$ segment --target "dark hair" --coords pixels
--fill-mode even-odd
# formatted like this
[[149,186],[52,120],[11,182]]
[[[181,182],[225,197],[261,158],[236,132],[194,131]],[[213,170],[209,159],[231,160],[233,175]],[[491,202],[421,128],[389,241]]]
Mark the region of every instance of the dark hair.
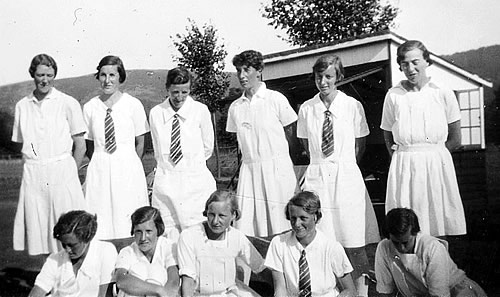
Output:
[[416,235],[420,230],[418,218],[414,211],[408,208],[392,208],[387,214],[385,220],[386,227],[389,234],[396,236],[400,236],[404,234],[410,229],[412,235]]
[[34,78],[34,74],[36,70],[39,65],[44,65],[48,67],[52,67],[54,70],[54,78],[57,74],[57,65],[54,59],[50,56],[46,54],[37,54],[32,60],[29,68],[29,72],[31,77]]
[[397,62],[400,66],[403,59],[404,61],[404,57],[406,53],[412,50],[417,48],[421,50],[423,54],[424,59],[428,62],[429,65],[432,65],[433,62],[430,58],[430,53],[422,42],[417,40],[409,40],[397,47]]
[[337,82],[341,81],[344,77],[345,73],[343,65],[340,58],[336,55],[332,54],[328,54],[322,56],[318,58],[312,68],[313,69],[312,76],[313,80],[315,78],[315,74],[318,73],[325,71],[326,69],[332,65],[334,66],[336,74],[336,82]]
[[167,89],[172,85],[185,84],[189,82],[192,82],[192,76],[190,72],[185,68],[181,66],[179,66],[168,71],[166,79],[166,83],[165,85]]
[[53,229],[53,237],[58,240],[65,234],[74,234],[77,239],[81,242],[89,243],[94,237],[96,233],[97,227],[97,215],[92,215],[82,210],[73,210],[61,215]]
[[233,192],[226,190],[216,190],[216,191],[212,193],[206,202],[205,206],[205,210],[203,212],[203,216],[207,216],[208,207],[209,207],[211,203],[216,202],[229,202],[229,203],[231,207],[231,213],[236,215],[235,216],[236,221],[240,219],[241,215],[241,211],[240,211],[238,202],[236,196]]
[[112,65],[112,66],[116,65],[117,66],[117,70],[119,74],[119,82],[122,83],[126,80],[126,72],[122,61],[118,56],[108,55],[101,59],[98,66],[96,67],[97,71],[95,75],[94,75],[96,79],[100,79],[99,78],[100,71],[103,66]]
[[304,211],[310,214],[316,215],[317,219],[316,223],[322,218],[321,207],[320,199],[316,193],[309,191],[301,191],[293,196],[289,201],[285,208],[285,215],[287,220],[290,220],[289,209],[291,205],[301,207],[305,210]]
[[234,56],[232,62],[235,67],[248,66],[250,66],[254,68],[258,71],[262,71],[264,68],[263,57],[261,53],[257,51],[253,50],[246,50],[237,55]]
[[131,217],[131,221],[132,225],[131,230],[131,235],[134,236],[134,228],[138,225],[148,221],[152,219],[154,223],[157,230],[157,235],[159,236],[163,234],[165,230],[165,226],[163,221],[161,217],[160,211],[156,208],[149,206],[145,206],[135,210]]

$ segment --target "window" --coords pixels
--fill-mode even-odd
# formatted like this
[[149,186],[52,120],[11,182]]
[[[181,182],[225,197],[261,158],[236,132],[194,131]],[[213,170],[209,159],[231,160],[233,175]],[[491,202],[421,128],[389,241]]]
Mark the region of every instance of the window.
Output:
[[483,133],[483,125],[480,94],[480,89],[474,89],[472,90],[465,90],[455,91],[456,96],[457,96],[461,112],[461,125],[462,145],[466,148],[475,148],[484,146]]

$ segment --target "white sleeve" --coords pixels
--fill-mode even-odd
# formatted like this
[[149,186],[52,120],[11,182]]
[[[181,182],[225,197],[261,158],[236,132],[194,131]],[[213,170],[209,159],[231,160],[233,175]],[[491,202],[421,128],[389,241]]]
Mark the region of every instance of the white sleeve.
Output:
[[101,257],[100,282],[100,284],[107,284],[115,281],[114,278],[114,270],[117,258],[117,252],[115,246],[110,243],[103,242],[100,253]]
[[58,254],[51,254],[47,259],[42,268],[35,281],[35,286],[39,287],[44,291],[48,293],[54,288],[58,279],[58,262],[57,257],[58,259]]
[[205,155],[205,159],[209,159],[212,155],[214,147],[214,131],[210,113],[208,109],[205,105],[202,105],[201,117],[201,121],[200,125],[202,138],[204,149]]
[[182,232],[179,238],[177,248],[177,252],[179,267],[179,275],[185,275],[190,277],[196,280],[197,279],[196,262],[196,256],[194,246],[194,244],[201,244],[200,242],[196,243],[190,237],[188,232],[185,232],[190,229],[186,229],[188,230]]
[[271,241],[269,248],[267,252],[264,265],[269,268],[276,271],[283,273],[284,268],[283,267],[283,256],[284,256],[279,246],[281,236],[275,236]]

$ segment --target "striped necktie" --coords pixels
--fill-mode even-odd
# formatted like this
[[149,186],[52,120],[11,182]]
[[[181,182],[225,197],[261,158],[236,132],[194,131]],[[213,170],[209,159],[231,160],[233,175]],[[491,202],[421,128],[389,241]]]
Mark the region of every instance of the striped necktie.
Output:
[[170,157],[173,163],[176,165],[182,158],[183,157],[182,152],[180,140],[180,130],[179,115],[175,113],[174,118],[172,124],[171,140],[170,151]]
[[302,250],[301,256],[299,260],[299,296],[302,297],[311,297],[311,286],[309,269],[307,261],[306,256],[305,250]]
[[325,112],[325,117],[323,125],[322,136],[322,146],[321,144],[322,151],[325,157],[329,157],[333,152],[334,148],[333,129],[332,115],[330,111],[328,110],[326,111]]
[[108,108],[106,112],[105,121],[105,148],[108,153],[112,154],[116,149],[116,143],[114,125],[113,120],[111,116],[112,109]]

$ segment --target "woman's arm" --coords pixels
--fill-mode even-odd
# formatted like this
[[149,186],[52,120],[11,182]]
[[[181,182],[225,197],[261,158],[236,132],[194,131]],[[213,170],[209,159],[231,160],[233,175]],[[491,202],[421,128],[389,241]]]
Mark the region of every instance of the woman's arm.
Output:
[[310,155],[308,143],[308,139],[306,138],[299,138],[299,140],[303,146],[305,151],[308,157],[309,156],[310,158]]
[[394,141],[393,135],[391,131],[389,131],[383,130],[384,134],[384,138],[386,147],[391,158],[394,151],[392,148],[392,146],[396,144]]
[[179,270],[177,266],[176,265],[172,265],[167,268],[167,273],[168,279],[166,285],[165,283],[165,287],[168,293],[168,296],[178,296],[179,294],[179,279],[180,281],[179,274]]
[[283,273],[276,271],[277,270],[272,270],[272,274],[274,286],[274,297],[285,297],[287,296],[287,292],[284,278]]
[[140,159],[142,159],[144,150],[144,134],[135,137],[135,147],[137,154],[138,155]]
[[184,275],[182,275],[181,295],[181,296],[185,297],[187,296],[189,297],[194,295],[195,285],[195,280],[192,278],[188,276]]
[[450,152],[452,152],[458,149],[461,145],[461,125],[460,120],[448,124],[448,137],[445,143],[446,146]]
[[366,147],[366,137],[355,138],[355,151],[356,161],[359,165],[359,163],[361,159],[364,154]]
[[47,293],[42,289],[39,286],[35,285],[30,292],[28,296],[29,297],[45,297]]
[[166,287],[150,283],[149,283],[129,274],[127,270],[119,267],[116,271],[116,283],[119,290],[122,290],[128,294],[133,295],[145,295],[164,296],[168,296],[168,293]]
[[86,146],[84,137],[84,133],[80,133],[72,136],[73,142],[73,157],[75,160],[78,169],[79,169],[83,160],[86,150]]
[[352,277],[350,273],[346,273],[343,277],[339,278],[338,279],[341,289],[341,291],[338,297],[352,297],[356,296],[356,290]]

